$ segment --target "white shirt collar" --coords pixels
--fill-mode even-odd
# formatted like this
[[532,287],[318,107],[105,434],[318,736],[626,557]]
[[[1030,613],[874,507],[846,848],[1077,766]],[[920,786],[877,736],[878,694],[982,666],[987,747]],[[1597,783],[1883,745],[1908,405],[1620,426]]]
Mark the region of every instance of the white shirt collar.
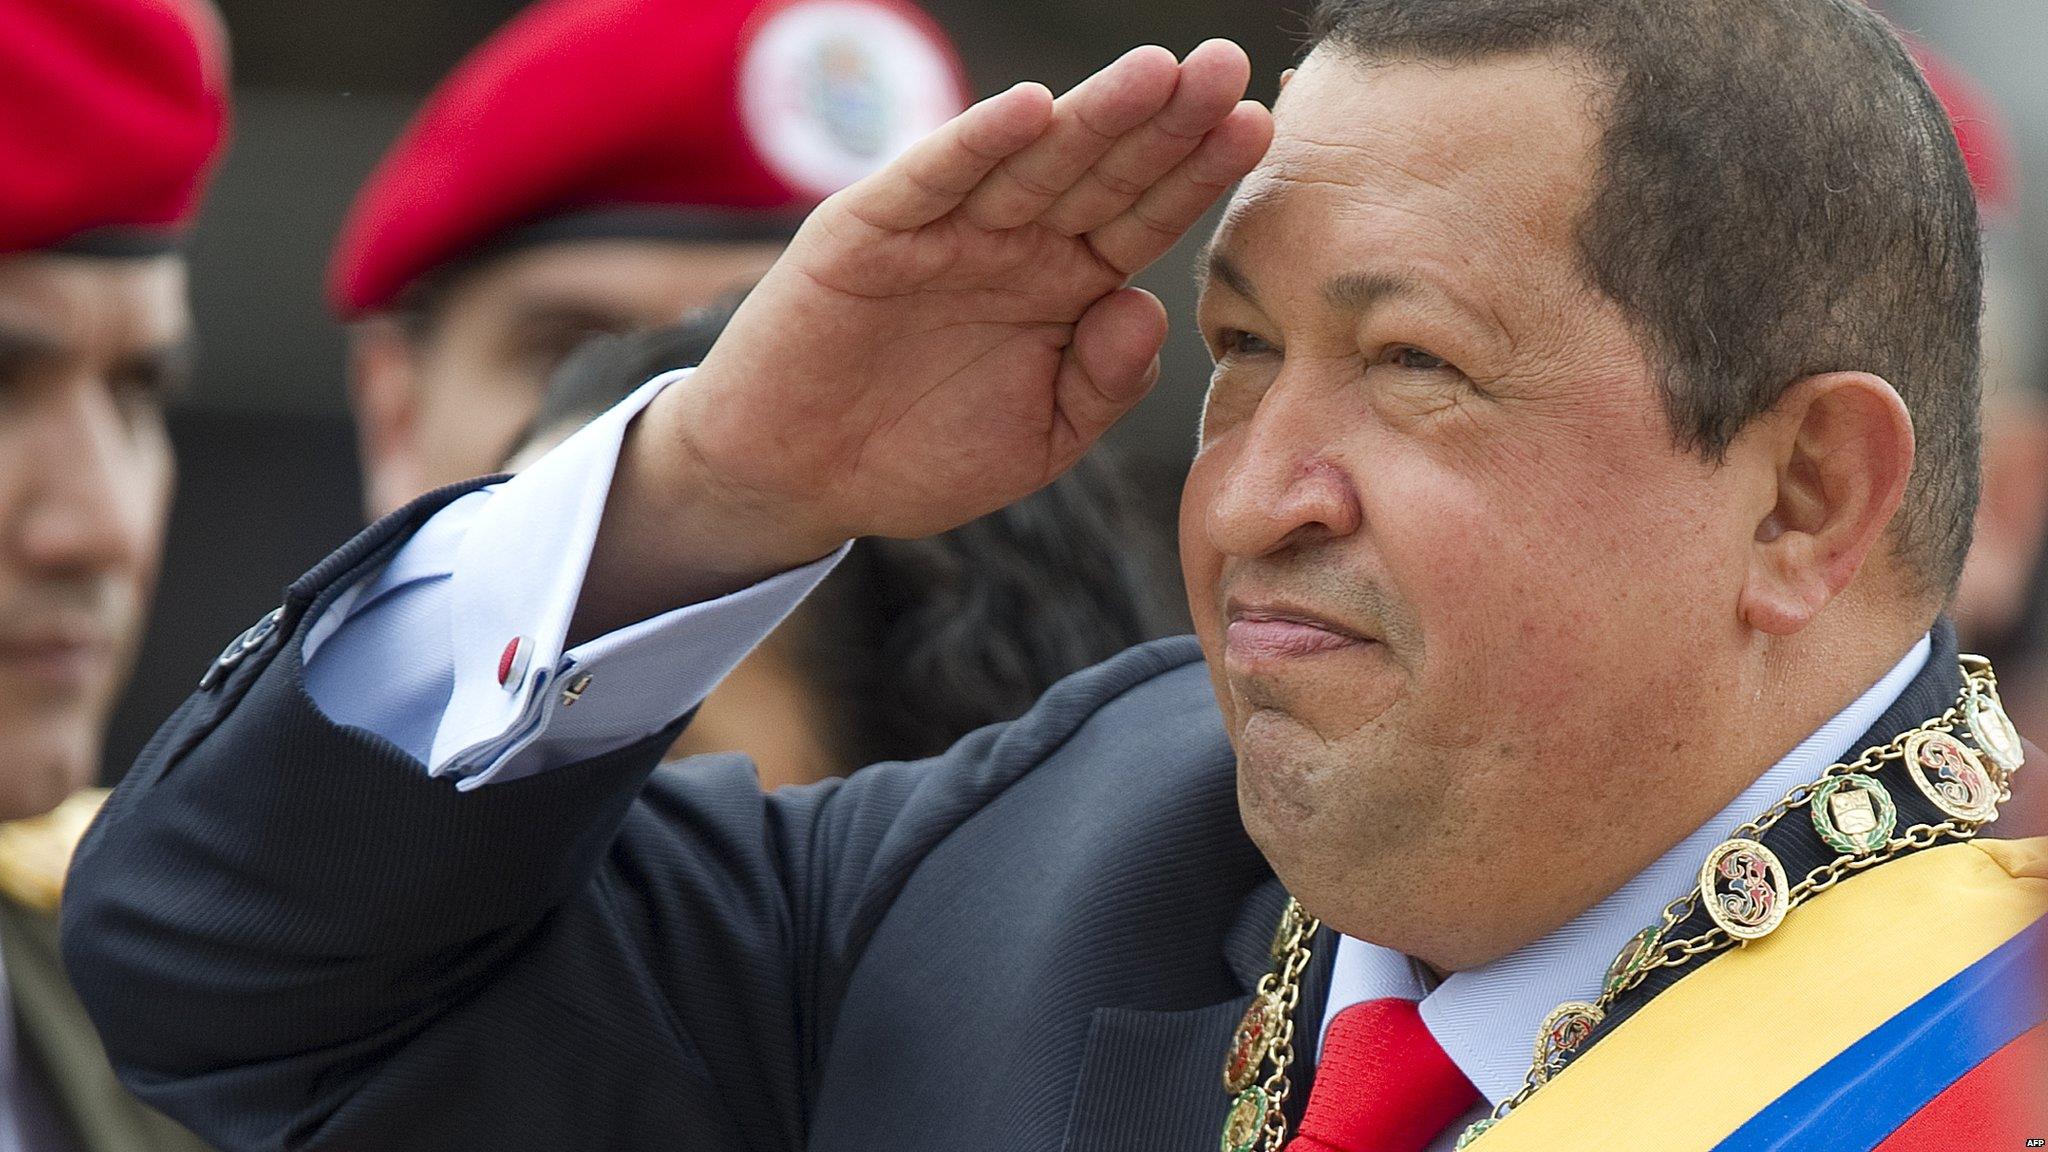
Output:
[[1338,1012],[1354,1003],[1391,996],[1420,1000],[1421,1017],[1439,1043],[1485,1096],[1497,1105],[1522,1087],[1539,1027],[1555,1006],[1569,1000],[1595,1000],[1608,964],[1633,935],[1658,920],[1664,907],[1694,884],[1700,860],[1732,829],[1844,756],[1925,667],[1932,641],[1925,636],[1881,680],[1762,775],[1716,817],[1610,896],[1547,936],[1483,967],[1451,974],[1432,990],[1422,966],[1398,952],[1349,937],[1339,938],[1322,1032]]

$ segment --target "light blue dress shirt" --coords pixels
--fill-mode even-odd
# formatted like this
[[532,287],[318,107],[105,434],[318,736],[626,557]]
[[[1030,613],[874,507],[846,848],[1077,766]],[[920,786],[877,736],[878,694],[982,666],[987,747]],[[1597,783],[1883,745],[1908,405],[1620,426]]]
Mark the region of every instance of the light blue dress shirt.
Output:
[[[511,480],[471,493],[436,514],[384,567],[339,597],[310,631],[303,651],[307,692],[329,720],[377,732],[465,790],[594,757],[652,735],[696,705],[823,580],[845,551],[717,600],[680,608],[564,651],[564,645],[624,435],[634,416],[684,371],[657,378]],[[1392,995],[1419,1000],[1424,1023],[1489,1102],[1504,1100],[1521,1087],[1539,1024],[1559,1002],[1594,999],[1608,964],[1626,941],[1693,885],[1700,860],[1732,829],[1842,757],[1923,668],[1932,645],[1924,636],[1884,678],[1762,776],[1721,813],[1626,885],[1560,929],[1490,964],[1432,983],[1419,964],[1397,952],[1345,936],[1338,946],[1325,1022],[1352,1003]],[[507,644],[521,637],[531,648],[523,670],[501,686],[497,673]],[[1464,1125],[1454,1123],[1431,1148],[1449,1150]],[[563,689],[590,677],[571,705]]]
[[[510,480],[469,493],[437,513],[381,569],[338,597],[309,631],[303,649],[305,688],[328,720],[376,732],[464,790],[592,758],[650,736],[694,707],[829,574],[846,550],[720,599],[683,607],[565,650],[565,643],[626,429],[648,402],[686,371],[658,377]],[[520,675],[500,684],[500,658],[515,640],[529,646]],[[582,685],[571,704],[566,690]]]

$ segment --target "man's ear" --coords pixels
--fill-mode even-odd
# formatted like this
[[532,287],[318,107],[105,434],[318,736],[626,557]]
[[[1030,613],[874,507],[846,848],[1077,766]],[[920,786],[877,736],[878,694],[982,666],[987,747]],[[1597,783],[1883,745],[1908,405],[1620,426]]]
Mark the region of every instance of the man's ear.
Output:
[[1293,66],[1284,70],[1280,77],[1280,88],[1283,92],[1297,71]]
[[1765,509],[1758,522],[1738,610],[1746,624],[1768,634],[1789,636],[1803,629],[1850,584],[1887,533],[1905,495],[1915,456],[1914,431],[1905,403],[1885,380],[1866,373],[1832,373],[1805,378],[1790,386],[1773,409],[1738,438],[1742,465],[1764,470]]
[[417,448],[418,405],[417,354],[413,338],[397,318],[377,315],[353,325],[349,337],[349,389],[356,424],[365,506],[371,520],[398,508],[421,490],[418,483],[420,471]]

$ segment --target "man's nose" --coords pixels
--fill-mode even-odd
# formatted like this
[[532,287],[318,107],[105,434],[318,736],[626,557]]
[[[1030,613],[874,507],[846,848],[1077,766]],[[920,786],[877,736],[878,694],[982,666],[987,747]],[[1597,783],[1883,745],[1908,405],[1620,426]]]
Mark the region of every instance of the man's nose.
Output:
[[145,546],[145,519],[139,512],[150,500],[138,460],[140,452],[130,419],[109,388],[98,382],[67,387],[48,395],[28,414],[27,435],[9,438],[26,450],[26,459],[9,462],[19,479],[13,489],[20,504],[15,510],[16,544],[21,560],[32,567],[64,571],[108,570],[133,562]]
[[1205,524],[1212,543],[1222,554],[1245,557],[1262,556],[1293,546],[1348,536],[1363,526],[1363,510],[1347,464],[1335,449],[1345,431],[1309,382],[1282,380],[1267,394],[1244,431],[1240,446],[1213,493]]

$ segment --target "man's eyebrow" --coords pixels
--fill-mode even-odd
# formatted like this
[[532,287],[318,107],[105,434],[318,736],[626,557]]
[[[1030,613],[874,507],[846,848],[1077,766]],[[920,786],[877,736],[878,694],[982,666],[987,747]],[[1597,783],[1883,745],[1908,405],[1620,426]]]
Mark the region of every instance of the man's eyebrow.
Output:
[[0,362],[16,365],[28,363],[44,363],[60,360],[65,356],[67,349],[62,341],[46,333],[0,324]]
[[123,360],[119,370],[134,377],[158,395],[165,398],[183,397],[190,392],[195,376],[198,348],[196,335],[186,333],[139,351]]
[[517,329],[535,328],[554,333],[584,330],[609,331],[636,326],[635,317],[626,309],[615,309],[583,302],[539,297],[521,302],[516,309]]
[[1419,282],[1403,275],[1386,273],[1355,273],[1337,277],[1325,283],[1322,294],[1333,307],[1350,312],[1366,312],[1385,299],[1422,294],[1423,288]]
[[1255,304],[1258,298],[1249,277],[1227,256],[1206,245],[1196,258],[1196,277],[1198,287],[1202,287],[1212,280],[1220,281],[1234,292]]

